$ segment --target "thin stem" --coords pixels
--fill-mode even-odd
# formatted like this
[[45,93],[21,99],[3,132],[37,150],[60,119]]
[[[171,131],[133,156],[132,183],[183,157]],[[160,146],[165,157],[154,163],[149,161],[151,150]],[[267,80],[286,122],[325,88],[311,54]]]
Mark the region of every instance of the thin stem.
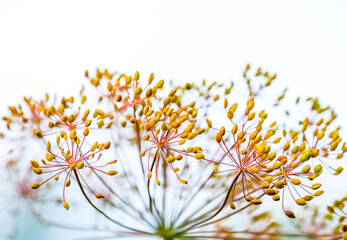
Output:
[[186,229],[183,230],[178,234],[183,233],[208,221],[212,219],[220,213],[225,206],[229,198],[229,196],[234,186],[237,182],[238,179],[242,172],[240,171],[234,178],[229,188],[225,198],[220,208],[211,216],[196,223]]
[[107,215],[101,210],[94,205],[85,192],[81,183],[78,176],[76,169],[74,170],[74,174],[78,183],[79,187],[80,188],[82,193],[88,202],[92,207],[106,218],[117,225],[132,231],[138,232],[139,233],[152,235],[151,233],[140,230],[130,227],[127,226],[113,219]]

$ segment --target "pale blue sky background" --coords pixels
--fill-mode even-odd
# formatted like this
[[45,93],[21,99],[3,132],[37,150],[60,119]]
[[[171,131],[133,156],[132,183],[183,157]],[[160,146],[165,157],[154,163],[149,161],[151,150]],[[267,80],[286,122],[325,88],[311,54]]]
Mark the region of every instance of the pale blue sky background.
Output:
[[[278,74],[277,88],[288,86],[291,93],[303,96],[318,96],[326,103],[332,105],[339,114],[342,125],[347,123],[346,93],[347,49],[347,1],[277,1],[116,1],[90,1],[86,0],[66,1],[10,1],[0,0],[0,109],[1,115],[6,111],[7,105],[19,103],[24,95],[40,97],[45,92],[69,95],[77,92],[84,81],[84,69],[94,71],[97,67],[129,73],[139,70],[141,75],[146,76],[153,71],[157,78],[172,79],[180,82],[204,79],[226,81],[239,79],[247,62],[256,67],[260,66]],[[49,239],[62,239],[61,236],[51,235]],[[342,196],[335,188],[335,197]],[[346,126],[342,132],[347,135]]]

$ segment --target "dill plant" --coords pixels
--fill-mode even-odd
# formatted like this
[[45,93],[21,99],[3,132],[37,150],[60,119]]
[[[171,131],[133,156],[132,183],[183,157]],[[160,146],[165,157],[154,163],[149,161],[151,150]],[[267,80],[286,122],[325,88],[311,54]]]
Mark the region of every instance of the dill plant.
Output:
[[[155,79],[154,74],[144,78],[137,72],[133,75],[119,74],[98,70],[93,77],[86,71],[85,76],[88,81],[78,96],[64,97],[58,100],[46,95],[41,101],[26,97],[23,104],[9,107],[10,113],[2,118],[8,129],[3,136],[12,146],[4,165],[7,179],[16,198],[25,200],[36,217],[43,223],[78,229],[58,219],[52,220],[40,208],[52,200],[53,191],[62,193],[58,201],[67,211],[72,207],[78,208],[78,203],[84,199],[105,219],[99,227],[90,224],[90,228],[108,234],[108,238],[117,239],[121,237],[176,239],[347,239],[344,206],[345,198],[328,207],[328,213],[324,216],[319,215],[317,209],[308,207],[310,201],[324,194],[320,177],[324,168],[335,176],[342,172],[342,167],[333,167],[329,164],[342,158],[347,148],[339,134],[339,129],[332,126],[337,114],[328,107],[322,107],[318,99],[314,98],[296,102],[296,108],[303,109],[305,115],[297,119],[279,113],[287,103],[285,97],[286,89],[275,96],[268,93],[277,74],[270,74],[260,68],[252,72],[248,64],[243,74],[246,90],[235,89],[233,82],[207,84],[187,83],[182,86]],[[294,222],[300,220],[297,230],[288,230],[280,226],[267,210],[262,208],[265,204],[271,204]],[[313,213],[314,220],[309,227],[304,228],[305,216],[299,215],[304,210]],[[78,196],[67,197],[69,185],[74,185],[81,191]],[[42,155],[37,159],[26,159],[25,153],[28,149]],[[45,151],[37,150],[30,144],[34,141],[44,147]],[[338,215],[339,219],[333,227],[331,223],[334,215]]]

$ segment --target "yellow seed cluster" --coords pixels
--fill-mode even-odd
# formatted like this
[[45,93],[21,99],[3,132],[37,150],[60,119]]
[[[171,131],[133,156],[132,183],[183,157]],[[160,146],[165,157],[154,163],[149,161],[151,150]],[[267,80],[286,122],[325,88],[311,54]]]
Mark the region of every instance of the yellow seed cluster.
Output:
[[[97,208],[87,196],[91,195],[98,199],[104,199],[105,209],[110,205],[116,209],[124,206],[123,213],[136,213],[138,201],[131,198],[135,192],[143,201],[146,213],[134,214],[139,221],[145,220],[152,227],[148,213],[161,226],[150,232],[165,238],[190,237],[189,231],[204,224],[213,223],[215,217],[228,205],[233,210],[238,206],[261,205],[268,198],[274,201],[282,201],[282,209],[287,218],[296,218],[296,208],[306,209],[311,206],[311,200],[324,194],[325,182],[319,182],[323,171],[338,175],[343,171],[343,167],[330,167],[330,161],[343,159],[347,148],[340,135],[340,128],[335,125],[336,114],[328,107],[322,107],[317,98],[309,98],[304,101],[297,100],[297,109],[308,106],[303,115],[285,111],[289,120],[282,121],[272,110],[281,110],[287,89],[274,95],[265,93],[278,76],[260,68],[254,70],[247,64],[243,77],[248,91],[236,98],[232,91],[233,84],[203,81],[202,84],[186,83],[182,86],[163,80],[156,80],[153,73],[144,79],[137,71],[133,75],[111,73],[107,70],[97,69],[94,77],[87,70],[85,75],[97,95],[96,102],[82,89],[79,96],[58,98],[51,102],[47,94],[42,101],[24,97],[25,105],[9,106],[9,116],[3,117],[9,131],[16,129],[44,143],[45,155],[41,160],[30,160],[30,168],[37,176],[28,190],[37,189],[52,179],[62,183],[63,193],[62,205],[67,210],[71,207],[65,200],[65,189],[80,187],[88,202]],[[185,206],[177,211],[179,217],[185,218],[191,199],[201,197],[208,209],[217,209],[207,213],[196,210],[196,222],[184,218],[186,225],[177,227],[173,222],[168,230],[166,224],[160,224],[164,209],[170,207],[165,201],[158,209],[158,195],[174,192],[172,207]],[[110,159],[104,163],[104,151],[111,148],[122,158],[136,152],[136,159],[120,159],[124,166],[119,172],[109,168],[118,161]],[[327,207],[329,214],[325,219],[335,215],[345,218],[345,198]],[[109,189],[105,195],[94,191],[86,181],[93,176]],[[340,230],[335,230],[333,239],[347,239],[347,227],[341,219]],[[255,222],[268,220],[266,213],[251,218]],[[297,206],[287,210],[288,201],[294,202]],[[112,141],[104,140],[109,136],[103,133],[110,130]],[[215,238],[230,237],[218,234],[206,237]],[[102,178],[115,176],[115,181],[107,181]],[[121,191],[128,187],[132,190],[123,195]],[[15,162],[9,162],[8,166],[15,166]],[[136,184],[142,179],[146,184]],[[264,105],[262,99],[266,101],[273,101]],[[204,197],[217,192],[221,194]],[[127,229],[132,232],[136,227]],[[217,231],[222,227],[216,226]]]

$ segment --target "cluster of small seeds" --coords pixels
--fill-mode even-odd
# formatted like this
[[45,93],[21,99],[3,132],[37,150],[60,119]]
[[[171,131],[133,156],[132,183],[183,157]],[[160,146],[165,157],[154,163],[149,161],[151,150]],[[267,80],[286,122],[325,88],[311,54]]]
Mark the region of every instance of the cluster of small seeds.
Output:
[[[83,138],[81,139],[77,134],[76,130],[71,131],[69,134],[63,131],[57,136],[56,143],[58,153],[54,153],[50,142],[48,140],[46,148],[47,151],[45,159],[41,159],[41,164],[34,160],[31,160],[32,171],[39,175],[47,173],[55,173],[41,183],[35,183],[31,185],[31,189],[36,189],[47,182],[52,179],[58,181],[61,174],[66,173],[63,189],[63,206],[67,209],[69,209],[69,205],[65,200],[65,187],[69,187],[71,183],[71,174],[77,174],[83,181],[96,198],[103,198],[103,195],[99,193],[94,193],[92,189],[88,185],[82,176],[80,172],[82,169],[87,168],[110,175],[115,175],[118,171],[112,170],[106,172],[100,169],[117,162],[116,160],[108,162],[104,165],[96,166],[94,164],[99,161],[102,155],[101,152],[110,148],[112,142],[100,143],[96,142],[91,146],[89,150],[84,153],[81,151],[86,138],[89,134],[89,128],[85,128],[83,131]],[[66,150],[63,146],[67,146]]]

